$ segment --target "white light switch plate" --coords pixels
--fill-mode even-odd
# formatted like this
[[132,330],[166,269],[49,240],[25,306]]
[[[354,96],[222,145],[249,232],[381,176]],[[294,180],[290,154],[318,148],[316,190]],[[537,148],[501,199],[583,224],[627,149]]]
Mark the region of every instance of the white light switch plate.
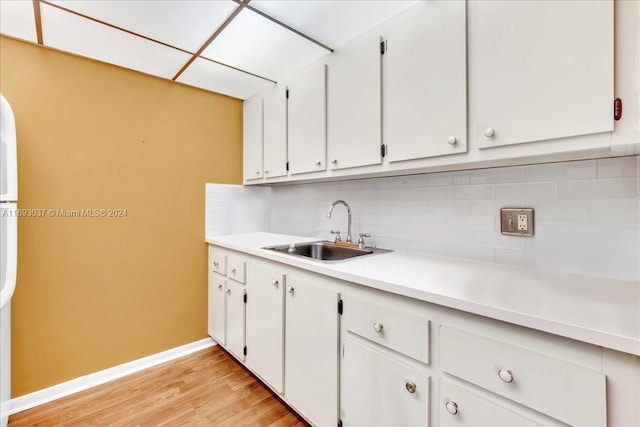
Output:
[[500,210],[501,218],[501,234],[507,235],[524,236],[533,236],[534,232],[534,210],[531,208],[503,208]]

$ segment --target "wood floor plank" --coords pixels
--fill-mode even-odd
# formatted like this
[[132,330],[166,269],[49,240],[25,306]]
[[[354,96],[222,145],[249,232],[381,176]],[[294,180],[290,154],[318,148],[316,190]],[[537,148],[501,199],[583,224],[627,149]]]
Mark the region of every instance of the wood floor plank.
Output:
[[215,346],[64,398],[9,416],[9,427],[36,426],[48,427],[67,426],[221,426],[245,426],[301,427],[309,425],[286,405],[237,361],[219,346]]

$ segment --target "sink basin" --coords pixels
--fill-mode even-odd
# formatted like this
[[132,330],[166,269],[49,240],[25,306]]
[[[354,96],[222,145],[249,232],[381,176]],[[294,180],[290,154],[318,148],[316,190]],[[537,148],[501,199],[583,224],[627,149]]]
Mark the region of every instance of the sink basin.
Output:
[[355,247],[351,247],[341,246],[329,241],[317,241],[315,242],[301,243],[293,245],[283,245],[266,247],[262,249],[268,249],[294,256],[298,256],[325,262],[340,261],[373,254],[390,252],[390,250],[374,248],[368,248],[362,249]]

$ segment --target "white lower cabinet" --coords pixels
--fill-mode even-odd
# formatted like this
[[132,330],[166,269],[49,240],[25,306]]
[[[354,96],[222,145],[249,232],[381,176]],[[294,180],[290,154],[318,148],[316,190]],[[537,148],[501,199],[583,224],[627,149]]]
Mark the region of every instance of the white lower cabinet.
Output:
[[246,317],[246,343],[247,347],[246,364],[251,369],[273,388],[283,394],[284,368],[284,295],[285,277],[282,266],[256,261],[247,265],[247,278],[246,282],[247,292]]
[[245,291],[244,286],[228,279],[226,292],[227,302],[227,317],[226,340],[226,348],[242,361],[244,359],[245,337],[245,302],[244,304]]
[[439,391],[439,396],[437,409],[439,426],[470,426],[478,427],[483,426],[490,427],[507,426],[511,427],[516,426],[537,426],[541,425],[508,409],[461,388],[453,385],[444,381],[439,381],[438,387]]
[[341,366],[341,420],[344,426],[429,426],[430,384],[430,377],[425,370],[401,360],[381,347],[367,342],[353,334],[348,333],[343,339],[343,348]]
[[314,425],[375,426],[481,426],[580,425],[617,426],[638,425],[640,414],[636,402],[640,401],[640,357],[611,350],[429,303],[376,290],[240,252],[210,246],[208,333],[257,375],[294,409]]
[[335,281],[296,269],[288,272],[286,280],[285,317],[285,399],[313,423],[322,426],[336,426],[338,422],[338,356],[339,322],[338,306],[341,295],[335,291]]

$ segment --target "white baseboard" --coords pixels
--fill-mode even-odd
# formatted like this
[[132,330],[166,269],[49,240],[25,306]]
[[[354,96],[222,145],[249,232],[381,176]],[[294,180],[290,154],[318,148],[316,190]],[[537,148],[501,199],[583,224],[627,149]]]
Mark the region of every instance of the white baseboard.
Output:
[[210,337],[201,340],[155,354],[81,377],[18,397],[11,400],[9,414],[14,414],[70,395],[99,385],[168,361],[217,345]]

